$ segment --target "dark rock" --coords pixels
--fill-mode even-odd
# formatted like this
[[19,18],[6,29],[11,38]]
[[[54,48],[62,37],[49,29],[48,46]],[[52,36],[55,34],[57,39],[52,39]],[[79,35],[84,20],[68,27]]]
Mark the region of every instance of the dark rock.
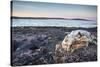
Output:
[[[69,54],[67,53],[62,49],[59,47],[56,51],[55,48],[56,44],[61,43],[65,35],[64,32],[71,32],[73,30],[80,29],[82,28],[69,28],[61,27],[62,28],[58,27],[59,28],[53,27],[25,27],[22,28],[18,27],[14,27],[12,31],[13,36],[12,40],[11,44],[12,42],[12,52],[13,50],[12,57],[12,65],[14,66],[31,65],[47,64],[62,63],[67,63],[80,62],[93,61],[97,61],[97,45],[95,45],[91,43],[89,45],[87,48],[75,50],[76,51],[71,54],[69,52]],[[97,35],[96,33],[96,29],[92,29],[92,30],[87,28],[85,29],[83,28],[81,29],[88,30],[90,32],[94,32],[95,36]]]
[[15,40],[12,40],[12,51],[16,51],[17,48],[20,47],[21,44],[22,43]]

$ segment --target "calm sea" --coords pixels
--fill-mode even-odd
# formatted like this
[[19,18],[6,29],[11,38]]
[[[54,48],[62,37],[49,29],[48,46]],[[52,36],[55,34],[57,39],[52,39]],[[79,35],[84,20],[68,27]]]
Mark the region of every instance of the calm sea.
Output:
[[92,27],[96,27],[97,25],[96,21],[92,21],[80,20],[72,20],[58,19],[12,19],[12,27],[21,26],[49,26],[53,27],[51,26],[62,27],[83,27],[87,28]]

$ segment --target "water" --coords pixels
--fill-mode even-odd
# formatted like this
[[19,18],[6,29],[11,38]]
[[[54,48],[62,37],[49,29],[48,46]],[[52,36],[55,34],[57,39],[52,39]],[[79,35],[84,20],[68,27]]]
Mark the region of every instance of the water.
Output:
[[12,19],[12,27],[21,26],[49,26],[53,27],[51,26],[62,27],[83,27],[87,28],[92,27],[96,27],[97,25],[98,24],[94,21],[78,20],[72,20],[58,19]]

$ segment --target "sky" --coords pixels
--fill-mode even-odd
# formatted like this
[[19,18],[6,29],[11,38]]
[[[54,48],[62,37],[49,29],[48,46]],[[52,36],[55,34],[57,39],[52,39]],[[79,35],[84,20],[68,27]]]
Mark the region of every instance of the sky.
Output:
[[26,1],[28,2],[24,1],[13,1],[12,4],[12,16],[23,17],[50,17],[65,18],[71,18],[69,19],[76,18],[87,19],[92,20],[96,20],[97,18],[97,6],[93,5],[82,5],[68,4],[63,4],[51,3],[37,2],[30,2]]

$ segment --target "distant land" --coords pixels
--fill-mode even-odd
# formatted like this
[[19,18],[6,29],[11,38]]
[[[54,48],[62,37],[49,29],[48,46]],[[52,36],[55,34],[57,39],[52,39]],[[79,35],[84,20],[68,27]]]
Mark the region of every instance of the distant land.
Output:
[[72,19],[69,20],[83,20],[87,21],[91,21],[93,20],[85,19],[76,18]]
[[61,18],[55,17],[57,18],[53,17],[19,17],[13,16],[10,18],[15,19],[58,19],[71,20],[80,20],[89,21],[93,21],[88,19],[75,18],[71,19],[67,18]]
[[21,19],[68,19],[66,18],[60,18],[48,17],[14,17],[16,16],[10,18]]

